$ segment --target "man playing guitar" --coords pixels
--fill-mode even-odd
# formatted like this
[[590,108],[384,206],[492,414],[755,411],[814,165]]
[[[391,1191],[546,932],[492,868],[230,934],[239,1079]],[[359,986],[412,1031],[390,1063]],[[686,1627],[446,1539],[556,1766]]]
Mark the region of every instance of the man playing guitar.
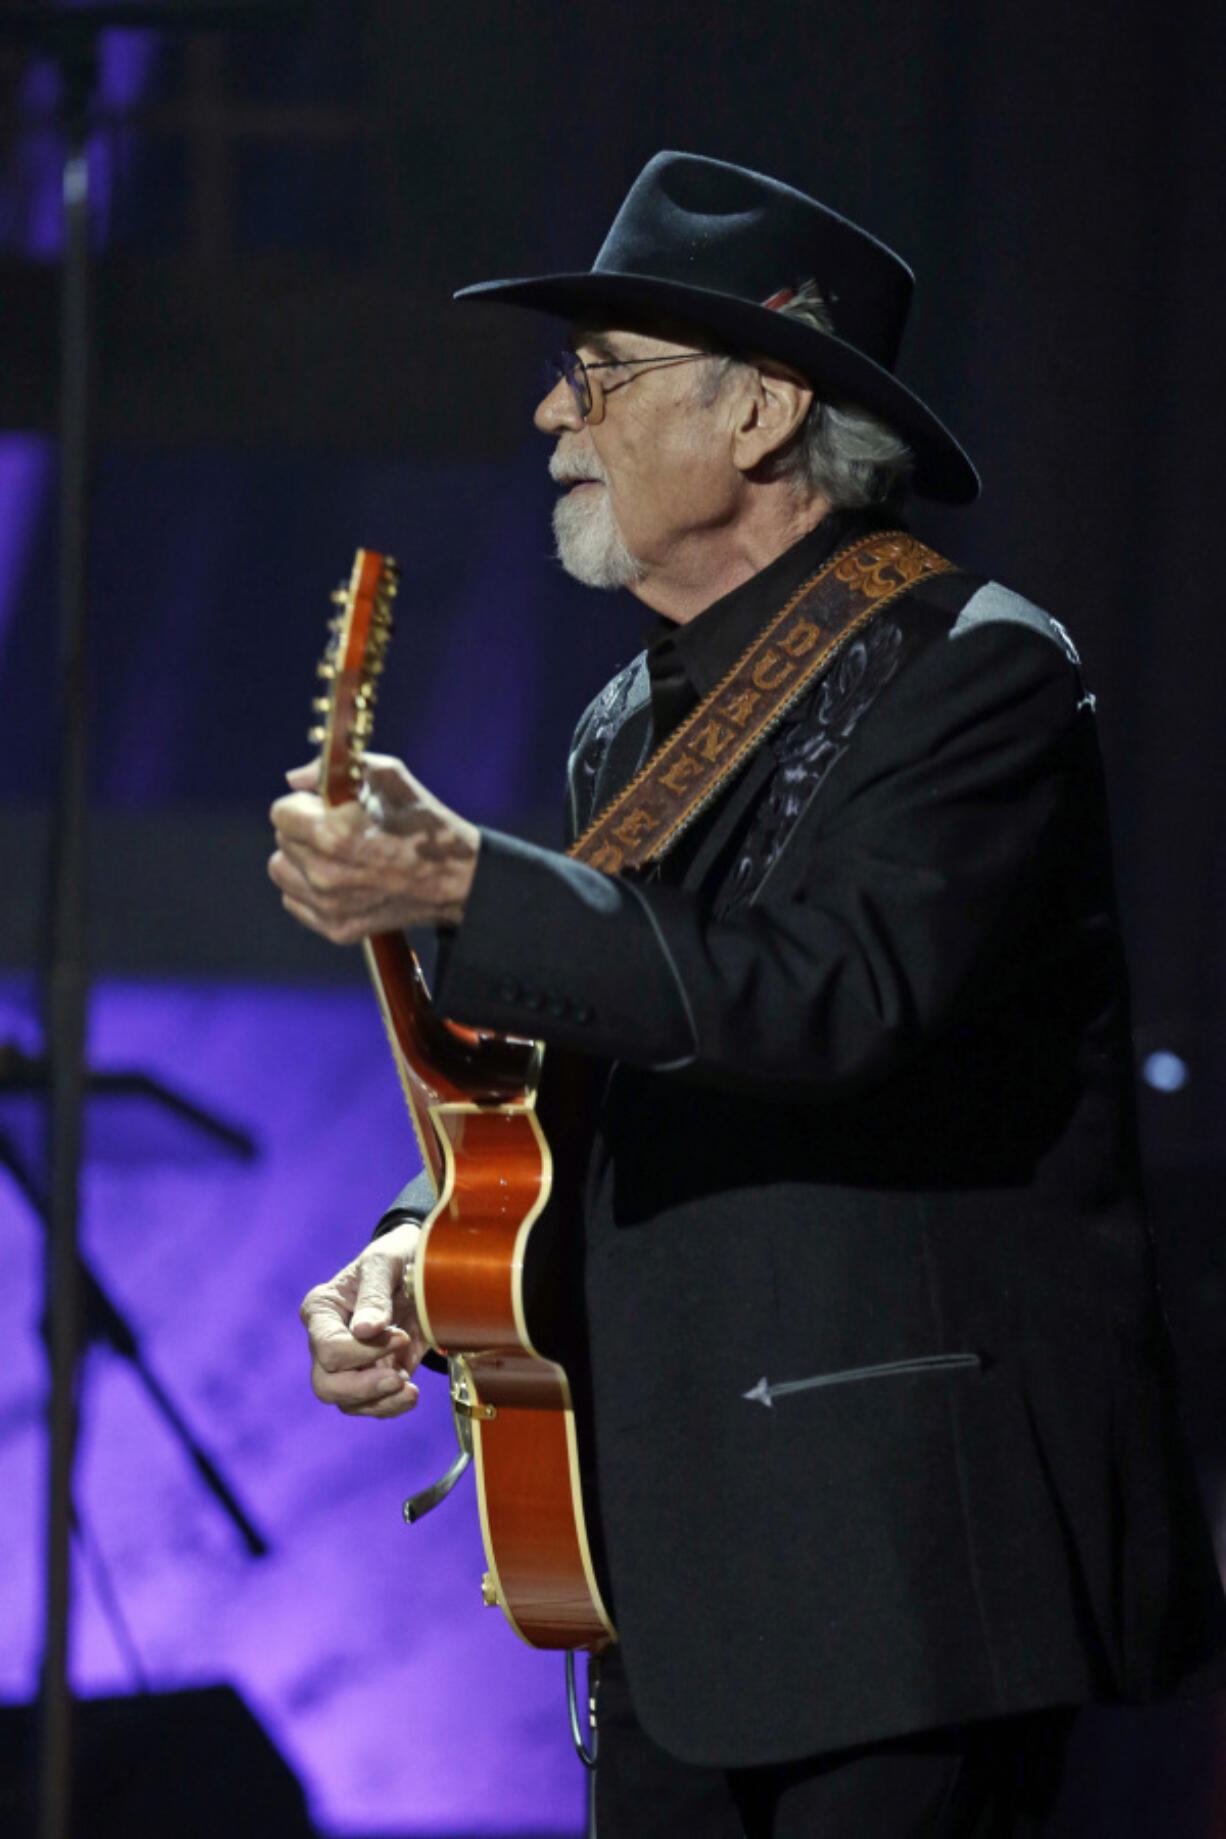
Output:
[[[1138,1183],[1127,1011],[1092,705],[1067,635],[1030,602],[920,551],[899,517],[904,493],[965,504],[979,486],[971,461],[893,369],[912,286],[906,265],[870,236],[785,184],[718,161],[661,153],[635,182],[592,269],[467,290],[565,318],[573,342],[534,418],[551,443],[559,559],[590,586],[627,589],[659,617],[657,635],[583,717],[569,767],[571,837],[607,822],[598,845],[568,858],[476,827],[438,802],[397,759],[368,755],[362,796],[330,809],[305,766],[276,805],[272,876],[293,916],[338,944],[429,925],[442,939],[434,1005],[450,1021],[533,1040],[589,1069],[596,1096],[578,1155],[594,1533],[616,1637],[604,1660],[597,1801],[601,1838],[737,1834],[862,1839],[1040,1833],[1074,1705],[1164,1693],[1220,1642],[1221,1596],[1182,1444]],[[407,1286],[431,1198],[418,1184],[374,1243],[304,1303],[317,1396],[354,1415],[393,1417],[413,1407],[426,1339]],[[820,598],[862,565],[878,599],[863,618]]]

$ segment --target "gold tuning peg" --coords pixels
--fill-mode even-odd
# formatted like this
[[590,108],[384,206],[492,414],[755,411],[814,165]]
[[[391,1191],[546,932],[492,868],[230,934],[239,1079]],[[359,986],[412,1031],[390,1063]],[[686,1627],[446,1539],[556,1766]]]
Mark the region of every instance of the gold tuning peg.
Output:
[[314,712],[327,717],[332,705],[330,696],[320,696],[312,699],[311,707]]
[[331,680],[336,678],[336,666],[327,659],[321,659],[316,668],[316,674],[322,679]]
[[307,738],[309,743],[314,744],[322,744],[326,737],[326,728],[322,725],[314,725],[308,732]]
[[342,583],[332,592],[330,598],[332,603],[344,608],[348,601],[348,589],[346,584]]

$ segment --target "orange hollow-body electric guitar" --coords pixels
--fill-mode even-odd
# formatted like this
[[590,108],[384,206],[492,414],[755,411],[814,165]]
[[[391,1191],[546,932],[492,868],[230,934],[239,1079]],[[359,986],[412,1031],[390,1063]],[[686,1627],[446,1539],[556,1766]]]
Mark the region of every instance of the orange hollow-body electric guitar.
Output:
[[[442,1019],[432,1008],[422,971],[404,935],[397,931],[366,940],[368,964],[436,1203],[424,1227],[412,1276],[416,1311],[430,1344],[447,1358],[460,1447],[474,1457],[487,1566],[482,1590],[528,1644],[599,1651],[615,1638],[596,1580],[585,1526],[573,1392],[564,1361],[575,1371],[583,1355],[574,1341],[577,1223],[568,1219],[557,1167],[537,1114],[543,1054],[541,1044],[463,1028]],[[326,690],[316,701],[322,794],[329,807],[358,798],[363,787],[362,756],[372,731],[375,688],[390,634],[396,565],[376,553],[359,550],[348,587],[337,590],[328,648],[318,668]]]

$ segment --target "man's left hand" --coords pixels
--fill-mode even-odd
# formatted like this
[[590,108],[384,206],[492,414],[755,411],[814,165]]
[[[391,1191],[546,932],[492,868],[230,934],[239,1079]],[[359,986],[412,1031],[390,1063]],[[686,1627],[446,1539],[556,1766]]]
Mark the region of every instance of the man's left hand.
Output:
[[368,753],[363,762],[363,784],[359,798],[329,809],[318,794],[319,763],[295,769],[286,776],[293,789],[270,808],[278,846],[269,863],[269,875],[282,892],[283,904],[302,923],[338,944],[352,943],[371,935],[413,926],[459,925],[474,875],[480,840],[479,829],[442,805],[395,758]]

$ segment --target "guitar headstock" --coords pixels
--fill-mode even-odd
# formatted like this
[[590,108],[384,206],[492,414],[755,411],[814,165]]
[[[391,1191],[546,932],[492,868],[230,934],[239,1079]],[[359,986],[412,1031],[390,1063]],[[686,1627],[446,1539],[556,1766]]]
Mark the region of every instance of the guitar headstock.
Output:
[[348,585],[337,588],[332,597],[337,610],[330,621],[328,644],[316,671],[327,687],[312,703],[317,720],[308,737],[321,748],[320,791],[326,805],[333,806],[355,799],[362,779],[362,759],[373,729],[374,702],[392,627],[392,604],[397,590],[398,572],[394,559],[359,548]]

